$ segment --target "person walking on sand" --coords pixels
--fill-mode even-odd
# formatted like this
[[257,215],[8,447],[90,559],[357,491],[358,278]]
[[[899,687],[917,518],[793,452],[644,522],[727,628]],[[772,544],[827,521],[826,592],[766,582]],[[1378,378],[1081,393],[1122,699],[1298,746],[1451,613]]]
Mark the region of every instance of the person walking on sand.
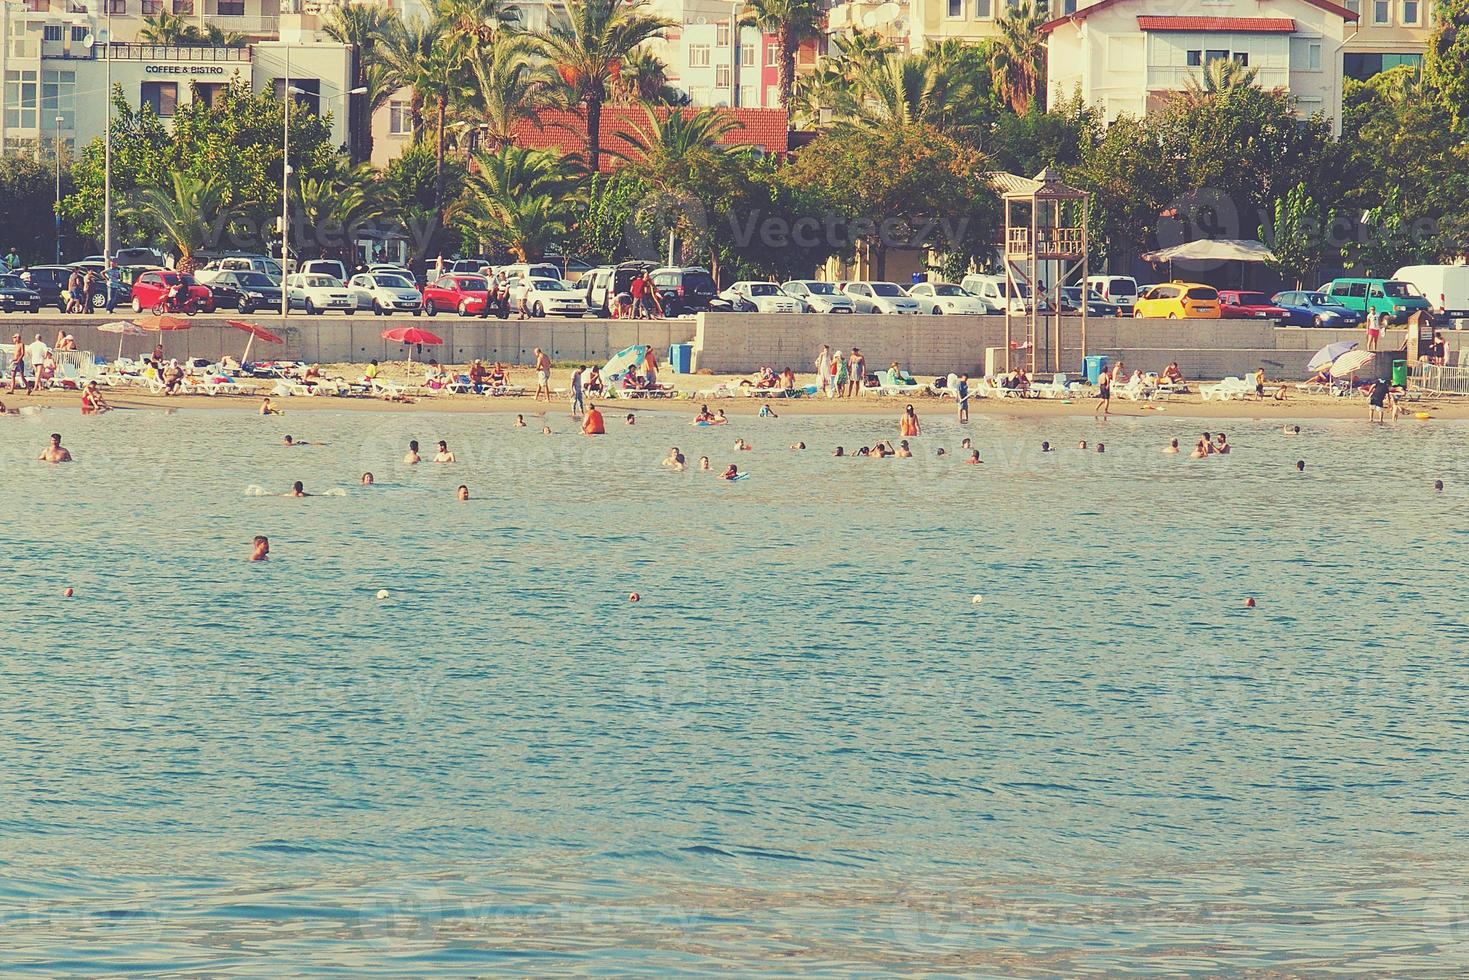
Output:
[[551,363],[550,359],[541,347],[535,347],[534,352],[537,383],[534,400],[540,401],[543,393],[546,401],[551,401],[550,379]]
[[847,379],[848,378],[847,361],[840,350],[835,352],[832,368],[833,374],[833,398],[844,398]]
[[817,376],[818,395],[831,396],[831,348],[824,343],[814,363]]
[[571,403],[571,414],[574,419],[580,417],[585,408],[582,378],[585,366],[578,366],[573,372],[571,379],[570,395]]
[[21,388],[23,392],[28,389],[25,373],[25,363],[26,349],[20,333],[15,333],[12,338],[11,367],[9,383],[9,393],[13,395],[16,389],[16,379],[19,378]]
[[1109,416],[1111,395],[1112,377],[1108,371],[1104,369],[1099,374],[1097,382],[1098,386],[1097,404],[1094,413],[1094,417],[1099,417],[1104,420]]

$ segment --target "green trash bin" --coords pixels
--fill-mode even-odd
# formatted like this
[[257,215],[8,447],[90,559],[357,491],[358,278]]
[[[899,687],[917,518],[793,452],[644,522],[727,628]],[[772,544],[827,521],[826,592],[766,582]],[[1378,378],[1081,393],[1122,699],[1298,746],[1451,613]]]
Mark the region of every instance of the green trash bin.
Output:
[[1403,359],[1397,359],[1392,361],[1392,368],[1391,377],[1393,386],[1406,389],[1407,385],[1408,373],[1407,361]]

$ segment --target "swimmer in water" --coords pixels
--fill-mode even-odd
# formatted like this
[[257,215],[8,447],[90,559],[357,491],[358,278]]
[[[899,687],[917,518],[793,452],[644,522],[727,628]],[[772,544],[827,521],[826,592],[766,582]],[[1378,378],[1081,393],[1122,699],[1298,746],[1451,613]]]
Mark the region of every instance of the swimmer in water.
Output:
[[897,458],[911,458],[913,454],[910,448],[907,440],[901,440],[895,454]]
[[1172,438],[1169,444],[1160,451],[1165,454],[1176,454],[1180,452],[1179,442],[1177,438]]
[[1049,453],[1055,451],[1051,445],[1048,441],[1043,441],[1041,447],[1041,453]]
[[258,413],[263,416],[276,415],[284,415],[282,411],[274,407],[270,398],[265,396]]
[[724,409],[719,409],[714,419],[715,422],[722,423],[727,423],[728,421]]
[[1226,433],[1221,432],[1217,434],[1216,441],[1214,448],[1215,453],[1220,454],[1230,454],[1231,448],[1227,441]]
[[742,438],[736,438],[734,445],[734,449],[742,451],[747,451],[753,449],[752,445],[748,443]]
[[1197,442],[1189,457],[1193,459],[1203,459],[1212,453],[1208,442],[1201,437]]
[[843,457],[846,455],[845,452],[844,447],[839,446],[834,449],[833,456],[836,457]]
[[311,496],[304,491],[304,487],[302,481],[295,481],[290,491],[282,495],[286,497],[300,498]]
[[455,454],[448,449],[447,444],[445,440],[439,440],[437,446],[437,451],[434,458],[434,462],[439,463],[455,463],[457,460]]
[[469,491],[466,485],[460,485],[456,491],[456,499],[460,501],[467,501],[469,498]]
[[700,459],[700,463],[699,467],[701,471],[711,471],[711,466],[709,457],[703,455]]
[[521,428],[526,427],[526,423],[522,414],[517,414],[512,427]]
[[1298,472],[1304,472],[1305,466],[1305,460],[1298,460],[1296,463],[1296,468]]
[[419,453],[419,444],[417,440],[410,440],[409,444],[409,448],[403,459],[403,464],[413,465],[418,464],[421,460]]
[[685,457],[681,452],[678,447],[675,446],[670,449],[669,455],[661,461],[660,465],[664,467],[681,473],[686,467]]
[[631,413],[628,413],[625,418],[625,424],[630,426],[636,424],[635,414]]
[[547,424],[542,426],[542,435],[549,435],[553,434],[551,427]]
[[1096,453],[1105,453],[1105,445],[1099,442],[1096,446]]
[[1444,489],[1444,483],[1442,479],[1436,479],[1434,483],[1434,488],[1436,492],[1442,492]]
[[734,464],[730,464],[726,471],[722,473],[720,478],[726,480],[733,480],[740,475],[737,466]]
[[1081,440],[1078,444],[1077,448],[1081,450],[1085,450],[1089,447],[1085,440]]
[[253,548],[250,561],[260,561],[267,560],[269,555],[269,540],[267,536],[261,535],[255,535],[253,542]]
[[981,464],[982,460],[977,450],[972,450],[966,461],[969,464]]
[[1288,425],[1283,427],[1282,433],[1289,436],[1294,436],[1299,435],[1301,430],[1299,425]]
[[712,420],[714,417],[708,408],[707,404],[702,404],[696,417],[694,422],[703,422]]
[[806,449],[805,443],[801,441],[796,442],[798,443],[793,444],[790,448],[797,451]]
[[972,448],[972,440],[968,437],[964,437],[961,442],[960,449],[967,450]]
[[61,436],[57,433],[52,433],[50,437],[48,447],[38,456],[38,460],[53,463],[72,462],[72,454],[61,445]]
[[363,472],[360,483],[365,486],[369,486],[374,484],[374,475],[370,472]]
[[936,457],[944,457],[948,455],[946,449],[939,447],[936,452]]

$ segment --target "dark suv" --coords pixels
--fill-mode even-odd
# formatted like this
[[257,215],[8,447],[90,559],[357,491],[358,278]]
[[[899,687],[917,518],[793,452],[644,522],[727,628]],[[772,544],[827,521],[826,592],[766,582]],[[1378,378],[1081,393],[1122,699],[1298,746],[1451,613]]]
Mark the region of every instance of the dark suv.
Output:
[[652,271],[653,284],[665,316],[672,317],[687,313],[705,312],[714,307],[723,307],[727,305],[722,302],[716,303],[718,287],[709,271],[701,267],[663,267]]

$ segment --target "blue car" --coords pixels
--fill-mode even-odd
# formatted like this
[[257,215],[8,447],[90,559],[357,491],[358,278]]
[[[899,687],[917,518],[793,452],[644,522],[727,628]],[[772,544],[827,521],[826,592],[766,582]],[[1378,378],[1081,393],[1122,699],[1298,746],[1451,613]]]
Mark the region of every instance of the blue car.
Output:
[[1271,300],[1273,304],[1286,310],[1286,316],[1279,321],[1285,326],[1347,328],[1360,326],[1364,320],[1362,314],[1339,304],[1332,303],[1326,295],[1317,291],[1284,291],[1274,295]]

